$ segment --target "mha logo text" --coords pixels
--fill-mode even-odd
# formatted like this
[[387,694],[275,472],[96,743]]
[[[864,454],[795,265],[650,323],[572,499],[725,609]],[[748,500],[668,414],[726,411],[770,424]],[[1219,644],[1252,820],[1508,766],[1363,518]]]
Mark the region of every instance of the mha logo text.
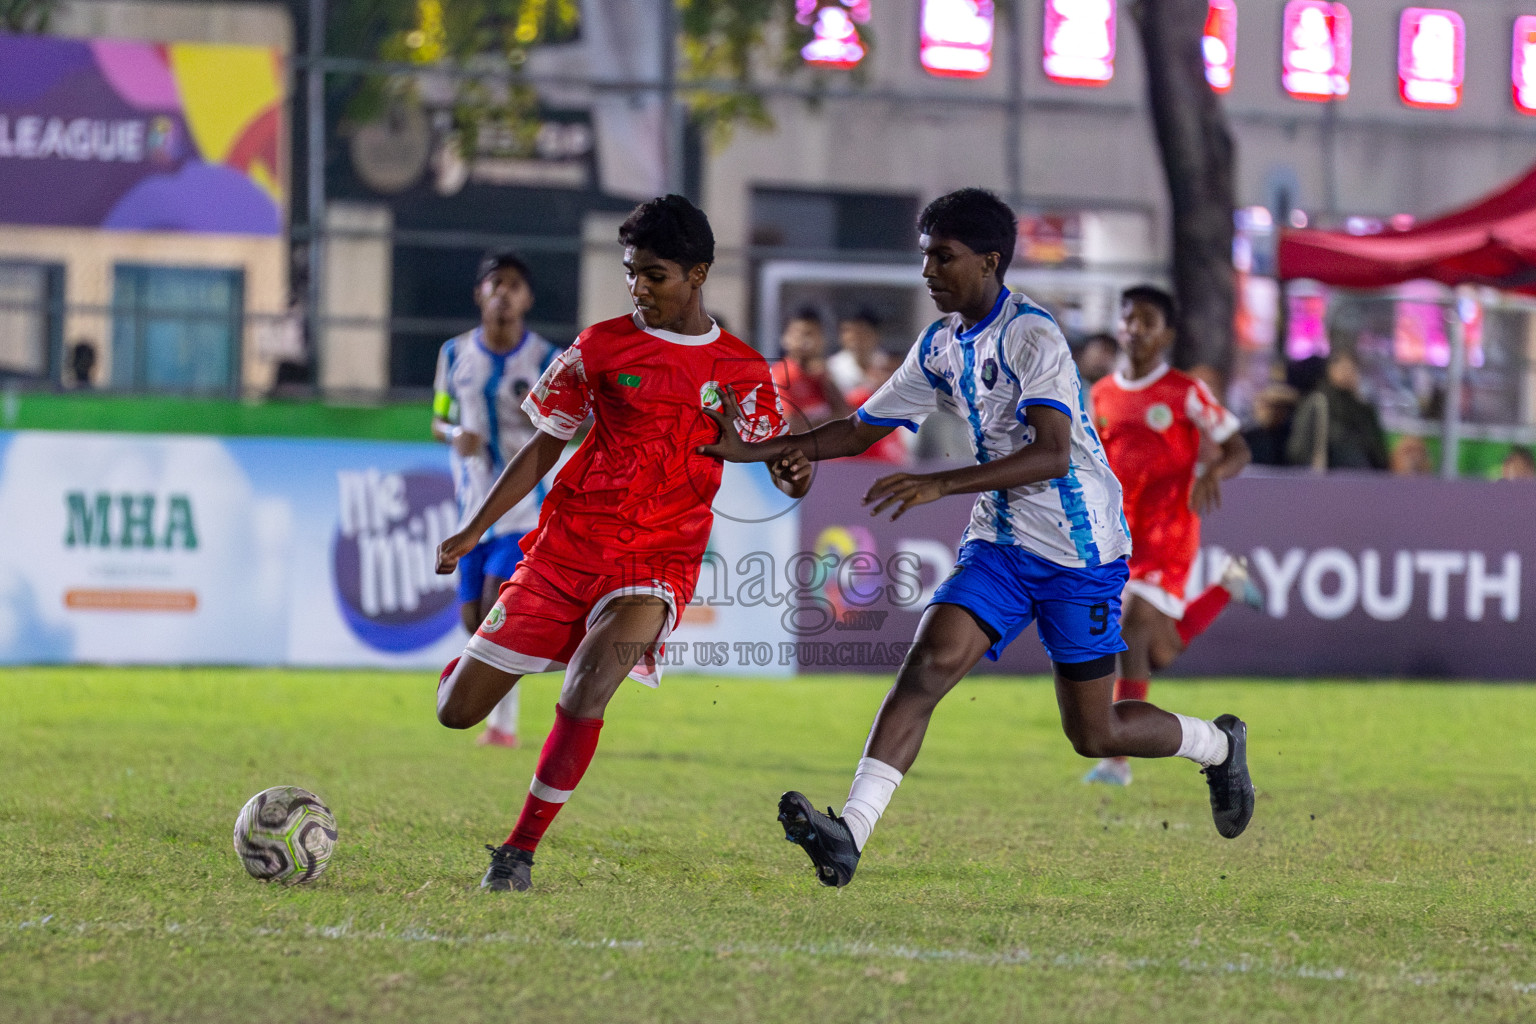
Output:
[[196,551],[199,543],[191,499],[187,494],[119,493],[74,491],[65,494],[66,524],[64,543],[66,548],[185,550]]

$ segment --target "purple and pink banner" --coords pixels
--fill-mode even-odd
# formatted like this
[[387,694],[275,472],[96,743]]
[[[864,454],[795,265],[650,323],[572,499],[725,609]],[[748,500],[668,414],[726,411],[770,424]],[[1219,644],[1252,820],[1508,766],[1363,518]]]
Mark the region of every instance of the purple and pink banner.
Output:
[[[1245,555],[1265,602],[1262,611],[1233,605],[1178,659],[1170,675],[1429,677],[1536,680],[1536,657],[1530,641],[1536,601],[1536,534],[1531,528],[1536,486],[1513,482],[1328,474],[1250,472],[1224,485],[1222,507],[1205,520],[1200,558],[1192,574],[1190,597],[1221,568],[1227,553]],[[800,671],[895,671],[934,587],[951,571],[957,542],[968,520],[970,501],[958,496],[916,508],[894,523],[871,518],[859,502],[869,485],[891,467],[847,462],[820,468],[809,498],[799,505],[802,551],[793,581],[799,640],[796,653]],[[1031,627],[995,662],[983,661],[978,672],[1047,673],[1051,668]]]
[[280,51],[271,48],[184,43],[68,39],[0,34],[0,223],[135,230],[277,235],[282,231],[284,196],[282,149],[285,75]]

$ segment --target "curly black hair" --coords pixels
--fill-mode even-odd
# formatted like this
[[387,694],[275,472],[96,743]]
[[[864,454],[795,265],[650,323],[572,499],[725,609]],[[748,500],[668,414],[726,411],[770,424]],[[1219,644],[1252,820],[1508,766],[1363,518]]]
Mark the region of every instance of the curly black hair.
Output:
[[1001,283],[1013,256],[1017,240],[1017,220],[1009,207],[993,193],[984,189],[969,187],[939,197],[926,206],[918,218],[917,226],[920,233],[959,241],[976,253],[997,253],[996,279]]
[[1165,290],[1150,284],[1139,284],[1124,290],[1121,295],[1121,305],[1130,302],[1142,302],[1156,308],[1161,312],[1165,326],[1171,327],[1175,326],[1177,311],[1176,303],[1171,294]]
[[518,252],[510,250],[494,250],[485,254],[478,267],[476,283],[482,282],[497,270],[507,268],[515,269],[532,288],[533,278],[527,263]]
[[663,259],[675,262],[687,269],[699,264],[711,264],[714,260],[714,237],[706,215],[683,196],[670,194],[641,204],[635,208],[619,229],[619,241],[623,246],[647,249]]

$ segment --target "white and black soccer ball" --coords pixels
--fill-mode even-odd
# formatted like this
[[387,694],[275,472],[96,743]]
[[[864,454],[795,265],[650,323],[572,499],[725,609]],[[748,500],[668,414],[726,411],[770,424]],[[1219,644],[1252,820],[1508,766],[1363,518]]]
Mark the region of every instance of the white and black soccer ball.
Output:
[[316,795],[300,787],[280,786],[264,790],[251,798],[241,810],[234,827],[234,847],[249,874],[258,879],[293,884],[309,882],[319,877],[327,867],[338,836],[336,823],[331,811]]

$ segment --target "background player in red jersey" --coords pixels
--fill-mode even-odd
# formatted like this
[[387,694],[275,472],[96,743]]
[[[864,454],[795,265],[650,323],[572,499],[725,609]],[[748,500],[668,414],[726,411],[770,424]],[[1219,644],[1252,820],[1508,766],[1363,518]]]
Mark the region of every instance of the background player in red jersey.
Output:
[[[721,463],[695,450],[720,434],[702,410],[723,408],[731,395],[741,435],[757,441],[782,434],[788,427],[766,363],[756,351],[719,328],[703,309],[701,292],[714,256],[714,240],[706,217],[683,197],[671,195],[639,205],[619,230],[635,313],[591,326],[551,364],[523,405],[538,432],[507,466],[467,525],[439,546],[437,572],[449,573],[489,527],[533,489],[589,414],[595,421],[578,450],[556,476],[537,525],[521,542],[525,555],[462,656],[446,668],[439,682],[438,719],[452,729],[477,724],[525,673],[566,668],[554,724],[542,749],[522,813],[506,843],[493,848],[484,888],[528,890],[534,849],[592,761],[607,704],[626,676],[654,686],[661,675],[655,654],[691,599],[712,523],[711,502],[721,482]],[[793,497],[803,496],[810,480],[810,464],[796,452],[769,466],[778,487]]]
[[[1119,341],[1125,356],[1122,368],[1096,382],[1090,393],[1096,424],[1107,458],[1124,491],[1124,509],[1133,542],[1122,620],[1123,651],[1113,700],[1146,701],[1152,672],[1168,667],[1192,639],[1209,627],[1234,595],[1256,608],[1263,603],[1241,559],[1229,559],[1218,582],[1186,604],[1185,591],[1192,563],[1199,547],[1200,517],[1220,504],[1220,483],[1241,471],[1251,459],[1236,417],[1221,405],[1203,382],[1168,365],[1166,355],[1174,340],[1175,306],[1167,291],[1141,284],[1123,292]],[[1104,758],[1085,777],[1085,781],[1129,785],[1132,771],[1126,758]],[[1199,465],[1202,437],[1219,447],[1219,457],[1205,466]]]

